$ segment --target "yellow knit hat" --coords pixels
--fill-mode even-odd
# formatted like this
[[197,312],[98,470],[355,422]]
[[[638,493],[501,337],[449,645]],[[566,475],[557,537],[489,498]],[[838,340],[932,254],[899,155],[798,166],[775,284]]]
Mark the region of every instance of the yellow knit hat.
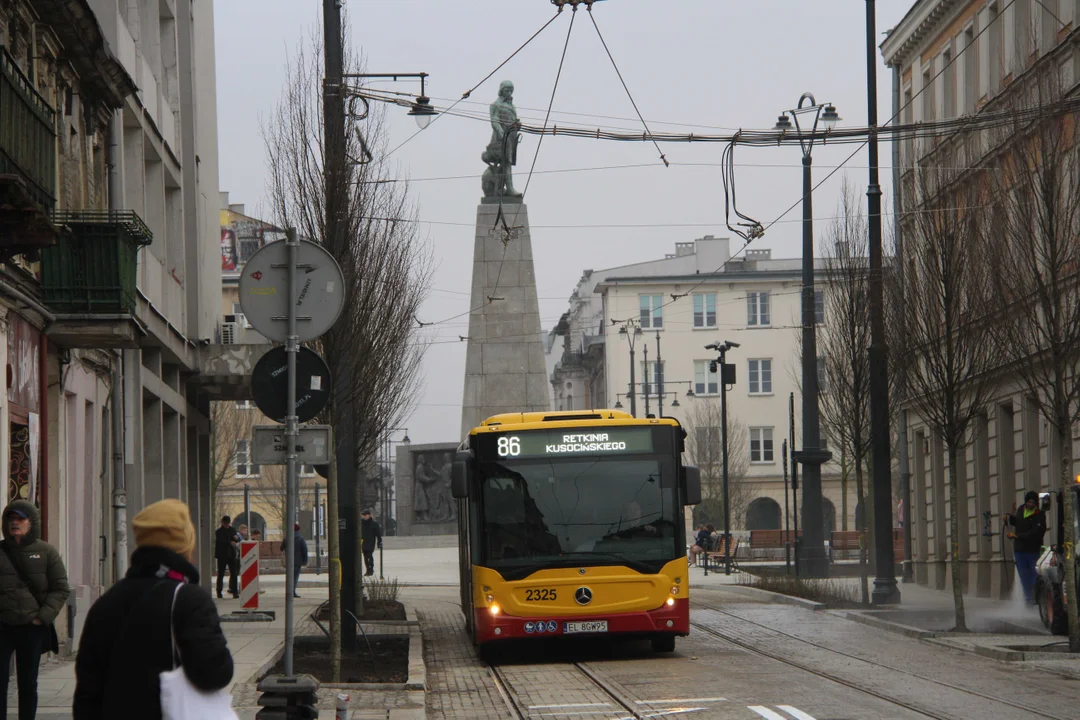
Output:
[[147,546],[162,547],[186,556],[194,550],[196,542],[196,536],[187,505],[176,499],[167,499],[149,505],[134,517],[132,525],[137,547]]

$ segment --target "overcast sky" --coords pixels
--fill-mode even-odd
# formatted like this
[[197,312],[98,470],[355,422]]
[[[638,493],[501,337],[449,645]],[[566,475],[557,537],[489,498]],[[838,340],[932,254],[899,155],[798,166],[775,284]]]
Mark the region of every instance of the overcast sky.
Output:
[[[845,125],[866,125],[864,0],[606,0],[595,4],[594,17],[641,111],[653,131],[711,133],[772,127],[780,111],[795,107],[803,91],[836,105]],[[654,259],[674,251],[674,244],[711,234],[726,237],[719,144],[672,144],[661,146],[672,166],[665,169],[653,145],[556,137],[544,138],[526,200],[530,215],[542,325],[549,329],[567,307],[567,299],[583,271]],[[429,72],[427,95],[444,108],[488,74],[555,13],[548,0],[342,0],[351,20],[351,45],[365,55],[369,72]],[[286,54],[321,24],[321,2],[314,0],[220,0],[215,3],[220,188],[251,213],[265,206],[267,170],[260,129],[281,94]],[[421,220],[420,233],[432,247],[437,267],[422,319],[434,322],[468,310],[476,206],[480,198],[481,153],[491,133],[487,122],[445,115],[394,154],[401,175],[410,177]],[[576,17],[551,121],[638,131],[641,127],[583,7]],[[422,402],[405,425],[413,442],[459,441],[465,348],[456,338],[467,333],[467,317],[436,326],[426,358]],[[570,22],[570,9],[458,108],[483,114],[505,78],[516,83],[515,103],[524,122],[540,124],[547,106]],[[739,209],[768,225],[801,197],[800,155],[798,148],[740,148],[735,153]],[[815,234],[821,238],[834,214],[843,177],[864,193],[867,180],[866,155],[862,150],[814,193]],[[773,257],[799,257],[801,212],[796,206],[753,247],[773,249]],[[854,145],[814,149],[815,182],[849,157]],[[911,0],[878,0],[879,41],[911,6]],[[417,132],[403,109],[389,109],[390,148]],[[514,174],[518,191],[522,190],[539,138],[524,136]],[[878,58],[879,121],[890,117],[891,75]],[[881,144],[882,182],[889,191],[891,149]],[[378,87],[419,92],[403,82]]]

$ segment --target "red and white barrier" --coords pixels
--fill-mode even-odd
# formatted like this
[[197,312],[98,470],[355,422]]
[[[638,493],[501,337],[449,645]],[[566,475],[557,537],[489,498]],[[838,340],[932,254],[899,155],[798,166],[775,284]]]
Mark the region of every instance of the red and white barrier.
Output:
[[242,608],[249,609],[258,609],[259,605],[259,543],[255,541],[241,541],[241,566],[240,579],[241,585],[240,596]]

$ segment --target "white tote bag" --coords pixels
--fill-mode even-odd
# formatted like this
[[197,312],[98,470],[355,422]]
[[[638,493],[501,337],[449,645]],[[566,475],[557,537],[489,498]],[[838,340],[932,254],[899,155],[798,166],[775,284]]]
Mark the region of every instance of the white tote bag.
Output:
[[230,693],[224,689],[212,692],[204,692],[195,687],[187,677],[182,666],[176,664],[176,657],[179,653],[175,638],[174,615],[176,600],[183,583],[178,583],[174,591],[170,613],[170,630],[173,670],[160,673],[160,700],[163,720],[239,720],[232,708],[232,698]]

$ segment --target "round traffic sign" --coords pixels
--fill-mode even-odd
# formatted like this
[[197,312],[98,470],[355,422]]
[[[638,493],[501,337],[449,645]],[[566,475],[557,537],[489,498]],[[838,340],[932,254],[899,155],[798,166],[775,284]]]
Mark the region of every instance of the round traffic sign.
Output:
[[[257,407],[262,413],[275,422],[284,423],[287,415],[287,353],[284,347],[279,346],[272,349],[259,360],[252,373],[252,394]],[[307,422],[317,416],[327,405],[332,390],[330,370],[319,354],[308,348],[300,346],[296,361],[296,413],[300,423]]]
[[[287,314],[289,310],[288,285],[288,244],[284,241],[276,241],[266,245],[254,253],[244,267],[239,280],[240,303],[246,318],[254,329],[272,341],[283,342],[287,340]],[[300,241],[297,249],[296,290],[293,300],[297,316],[296,329],[300,342],[306,342],[317,338],[330,329],[341,313],[344,303],[344,286],[342,273],[335,259],[322,247],[313,243]]]

